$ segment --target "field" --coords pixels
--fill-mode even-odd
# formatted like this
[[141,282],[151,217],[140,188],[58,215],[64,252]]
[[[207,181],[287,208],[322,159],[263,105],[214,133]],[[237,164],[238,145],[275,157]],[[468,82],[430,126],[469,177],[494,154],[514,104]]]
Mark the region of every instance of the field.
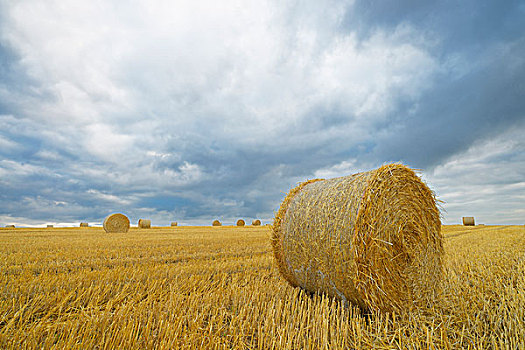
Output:
[[133,228],[126,234],[107,234],[100,228],[0,229],[0,349],[42,348],[119,349],[190,349],[197,348],[238,349],[261,348],[267,349],[424,348],[525,349],[525,226],[444,226],[446,275],[443,284],[443,293],[433,309],[396,315],[367,314],[320,295],[309,295],[291,287],[279,276],[270,248],[268,227],[223,227],[169,227],[144,230]]

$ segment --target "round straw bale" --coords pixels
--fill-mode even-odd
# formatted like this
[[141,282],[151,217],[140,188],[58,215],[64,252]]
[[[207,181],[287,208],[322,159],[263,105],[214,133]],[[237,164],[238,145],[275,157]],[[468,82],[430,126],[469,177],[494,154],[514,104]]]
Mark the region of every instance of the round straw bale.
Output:
[[239,219],[236,223],[237,226],[245,226],[245,221],[243,219]]
[[212,226],[222,226],[221,222],[218,220],[214,220],[212,224]]
[[475,226],[475,222],[474,217],[463,217],[462,219],[464,227],[465,226]]
[[443,242],[439,212],[434,194],[411,169],[400,164],[389,164],[375,170],[327,180],[309,180],[292,189],[285,198],[275,218],[272,230],[272,247],[281,275],[293,286],[298,286],[311,292],[321,292],[372,310],[390,311],[407,309],[433,301],[442,276]]
[[128,218],[124,215],[119,213],[115,213],[110,215],[106,217],[103,223],[104,230],[109,233],[127,233],[130,227],[130,222]]
[[261,221],[258,219],[254,220],[252,222],[253,227],[254,226],[259,226],[261,225]]
[[173,227],[178,226],[178,223],[176,222],[171,222],[171,226]]
[[15,228],[15,225],[7,225],[4,227],[9,228]]
[[81,222],[80,225],[80,227],[89,227],[89,224],[85,222]]
[[139,219],[138,223],[138,227],[141,228],[145,229],[147,228],[151,228],[151,220],[147,219]]
[[54,226],[49,224],[48,223],[47,228],[53,228]]

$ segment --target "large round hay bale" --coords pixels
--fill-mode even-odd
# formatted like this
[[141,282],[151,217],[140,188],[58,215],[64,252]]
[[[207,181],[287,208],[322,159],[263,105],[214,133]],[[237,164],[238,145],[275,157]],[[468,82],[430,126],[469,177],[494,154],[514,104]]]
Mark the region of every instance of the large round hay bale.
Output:
[[171,222],[171,226],[174,227],[178,226],[178,222]]
[[475,222],[474,217],[463,217],[462,219],[464,227],[465,226],[475,226]]
[[259,226],[261,225],[261,221],[258,219],[252,221],[252,226]]
[[109,233],[127,233],[130,227],[130,222],[127,216],[119,213],[115,213],[110,215],[106,217],[103,223],[104,230]]
[[282,203],[273,223],[272,242],[274,254],[281,274],[291,285],[301,287],[307,291],[324,293],[369,309],[387,311],[406,309],[432,301],[442,276],[443,242],[439,212],[434,194],[412,170],[400,164],[390,164],[375,170],[332,179],[306,181],[290,191]]
[[236,223],[237,226],[245,226],[245,221],[243,219],[239,219]]
[[221,222],[218,220],[214,220],[212,224],[212,226],[222,226]]
[[143,229],[150,228],[151,228],[151,220],[147,219],[139,219],[138,223],[138,227]]
[[80,225],[80,227],[89,227],[89,224],[85,222],[81,222]]

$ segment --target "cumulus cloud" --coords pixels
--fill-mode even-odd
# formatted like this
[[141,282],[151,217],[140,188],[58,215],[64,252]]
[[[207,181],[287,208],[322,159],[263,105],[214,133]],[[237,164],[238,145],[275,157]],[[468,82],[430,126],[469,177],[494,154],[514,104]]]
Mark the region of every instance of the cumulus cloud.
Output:
[[[233,221],[236,217],[271,219],[285,191],[306,178],[337,176],[373,168],[389,161],[401,161],[439,174],[440,168],[481,141],[496,139],[523,121],[524,61],[523,25],[519,20],[520,6],[506,4],[501,11],[467,2],[450,16],[448,5],[397,3],[396,7],[357,1],[320,3],[313,1],[264,1],[188,2],[138,1],[126,7],[117,2],[27,1],[0,4],[0,157],[0,215],[29,219],[28,223],[55,215],[67,222],[86,217],[99,221],[110,211],[124,211],[135,217],[150,216],[161,222],[209,223],[211,216]],[[37,204],[43,199],[67,203],[66,209]],[[492,29],[491,35],[479,37],[468,26]],[[469,21],[460,14],[468,9],[476,13]],[[520,163],[510,167],[520,170]]]

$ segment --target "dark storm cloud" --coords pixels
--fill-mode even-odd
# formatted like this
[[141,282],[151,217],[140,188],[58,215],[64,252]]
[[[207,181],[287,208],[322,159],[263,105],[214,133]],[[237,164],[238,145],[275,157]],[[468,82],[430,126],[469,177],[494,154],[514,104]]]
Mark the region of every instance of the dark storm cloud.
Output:
[[388,117],[393,122],[382,130],[378,130],[373,156],[377,159],[400,160],[422,167],[433,167],[451,155],[465,150],[479,139],[493,137],[525,120],[525,83],[525,41],[523,37],[525,30],[525,5],[519,1],[500,2],[496,1],[488,2],[468,1],[464,2],[378,1],[357,1],[354,7],[346,13],[343,30],[356,30],[360,37],[365,37],[379,29],[393,29],[400,25],[409,25],[429,37],[428,50],[440,60],[441,70],[432,77],[432,87],[413,103],[403,106]]
[[525,83],[525,39],[502,48],[502,52],[487,52],[483,59],[490,62],[472,62],[472,69],[461,77],[439,77],[435,87],[424,95],[413,110],[398,111],[407,115],[406,119],[397,124],[391,125],[391,129],[384,132],[378,140],[375,152],[377,157],[394,159],[398,158],[425,167],[431,167],[438,164],[450,155],[466,149],[476,140],[493,137],[511,128],[522,124],[525,119]]

